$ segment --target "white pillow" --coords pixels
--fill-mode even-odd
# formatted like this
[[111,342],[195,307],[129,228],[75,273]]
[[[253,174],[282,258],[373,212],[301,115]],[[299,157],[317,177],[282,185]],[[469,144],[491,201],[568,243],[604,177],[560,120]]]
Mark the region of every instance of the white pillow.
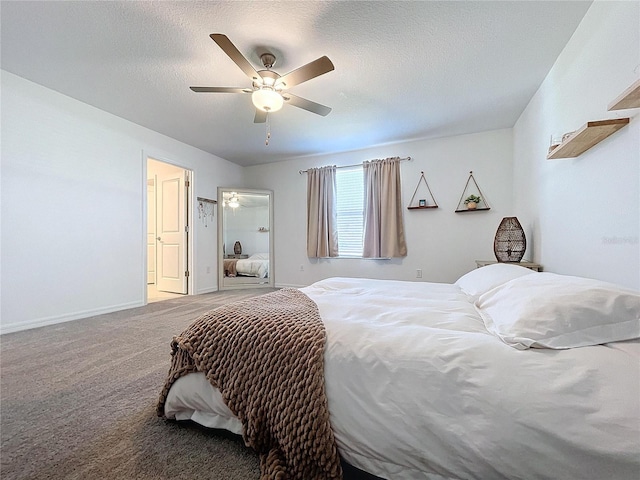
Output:
[[249,257],[250,259],[259,260],[268,260],[269,258],[269,254],[267,253],[255,253]]
[[455,283],[466,293],[473,297],[477,297],[502,284],[519,277],[535,273],[533,270],[514,264],[504,263],[496,263],[473,270],[459,278]]
[[563,349],[640,338],[640,293],[611,284],[585,278],[543,273],[514,279],[479,297],[476,304],[487,329],[507,344],[518,349],[534,347],[540,348]]

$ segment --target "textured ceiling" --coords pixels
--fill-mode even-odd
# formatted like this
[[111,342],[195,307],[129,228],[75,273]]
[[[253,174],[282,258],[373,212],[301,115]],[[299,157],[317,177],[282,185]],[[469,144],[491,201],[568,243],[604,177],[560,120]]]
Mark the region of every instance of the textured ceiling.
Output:
[[[374,1],[328,1],[324,2],[230,1],[1,1],[1,68],[121,117],[241,165],[261,164],[298,156],[342,151],[407,140],[454,135],[513,126],[586,12],[591,2],[573,1]],[[336,70],[291,88],[290,92],[334,109],[324,118],[289,105],[270,115],[271,142],[265,146],[265,124],[253,124],[254,111],[249,94],[193,93],[188,86],[250,87],[250,81],[209,37],[211,33],[224,33],[258,70],[262,68],[258,54],[268,49],[278,57],[273,69],[281,75],[327,54]]]

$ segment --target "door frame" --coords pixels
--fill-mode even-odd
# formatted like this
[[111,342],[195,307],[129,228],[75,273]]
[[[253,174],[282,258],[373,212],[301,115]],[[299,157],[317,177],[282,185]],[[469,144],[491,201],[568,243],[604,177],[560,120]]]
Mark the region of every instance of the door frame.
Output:
[[195,174],[194,170],[162,155],[158,155],[151,151],[142,150],[142,180],[141,184],[144,185],[142,199],[142,255],[143,259],[142,266],[142,291],[143,305],[148,305],[147,282],[148,262],[147,258],[148,212],[147,185],[147,172],[148,174],[147,162],[149,159],[168,164],[172,166],[186,170],[189,178],[189,185],[187,193],[186,206],[187,210],[186,219],[189,229],[187,237],[187,267],[189,274],[187,281],[187,295],[194,295],[195,289],[195,276],[194,272],[195,260],[195,237],[194,218],[193,214],[195,185]]

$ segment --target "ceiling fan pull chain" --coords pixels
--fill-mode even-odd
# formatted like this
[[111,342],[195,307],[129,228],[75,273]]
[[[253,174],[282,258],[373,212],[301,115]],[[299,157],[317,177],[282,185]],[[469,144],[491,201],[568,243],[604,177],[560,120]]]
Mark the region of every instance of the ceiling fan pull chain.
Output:
[[269,146],[269,141],[271,136],[270,129],[270,125],[269,114],[267,111],[265,124],[266,132],[266,138],[265,145]]

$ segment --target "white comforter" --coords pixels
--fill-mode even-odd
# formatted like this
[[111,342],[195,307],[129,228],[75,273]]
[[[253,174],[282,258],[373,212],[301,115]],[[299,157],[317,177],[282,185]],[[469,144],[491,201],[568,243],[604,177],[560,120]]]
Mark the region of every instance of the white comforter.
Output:
[[[420,479],[634,479],[640,478],[640,342],[632,341],[563,350],[531,349],[517,351],[487,331],[470,298],[457,285],[360,279],[332,278],[300,289],[317,303],[327,331],[325,378],[332,424],[341,455],[352,465],[389,480]],[[205,381],[203,374],[191,374],[175,382],[164,409],[169,418],[191,419],[204,425],[240,432],[239,423],[222,403],[218,392]]]
[[252,256],[247,259],[239,259],[236,263],[236,270],[239,275],[252,276],[260,278],[267,278],[269,275],[269,260]]

